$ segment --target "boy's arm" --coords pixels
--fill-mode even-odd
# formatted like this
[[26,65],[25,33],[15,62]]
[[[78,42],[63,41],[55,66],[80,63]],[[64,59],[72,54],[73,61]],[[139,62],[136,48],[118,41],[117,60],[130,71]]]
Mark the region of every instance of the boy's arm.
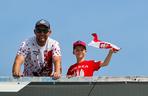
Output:
[[112,49],[110,49],[108,54],[104,61],[100,66],[103,67],[108,65],[112,57],[112,54],[116,52],[117,51],[115,51]]

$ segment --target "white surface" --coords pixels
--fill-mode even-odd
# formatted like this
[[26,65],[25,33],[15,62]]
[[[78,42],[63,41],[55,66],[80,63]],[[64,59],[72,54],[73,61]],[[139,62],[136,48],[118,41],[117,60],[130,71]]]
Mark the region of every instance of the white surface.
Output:
[[0,92],[17,92],[30,83],[28,82],[0,82]]

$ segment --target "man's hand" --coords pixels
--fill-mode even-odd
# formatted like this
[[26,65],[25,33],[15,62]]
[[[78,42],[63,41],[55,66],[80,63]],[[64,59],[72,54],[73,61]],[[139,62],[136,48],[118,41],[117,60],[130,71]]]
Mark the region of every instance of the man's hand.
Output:
[[20,71],[16,70],[12,72],[13,77],[21,77],[22,75]]
[[60,78],[61,77],[61,73],[59,72],[54,72],[53,75],[53,79],[55,79],[55,80]]

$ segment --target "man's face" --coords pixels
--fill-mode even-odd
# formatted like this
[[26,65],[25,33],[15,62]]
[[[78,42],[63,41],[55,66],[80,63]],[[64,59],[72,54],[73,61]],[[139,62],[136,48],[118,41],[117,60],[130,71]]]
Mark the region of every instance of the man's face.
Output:
[[35,30],[34,32],[35,32],[37,42],[39,46],[44,46],[46,42],[46,41],[50,35],[51,34],[51,30],[47,28],[47,27],[43,25],[39,25]]
[[81,59],[79,58],[84,58],[86,54],[86,48],[85,50],[84,46],[76,46],[73,52],[74,56],[75,54],[77,59],[78,58]]

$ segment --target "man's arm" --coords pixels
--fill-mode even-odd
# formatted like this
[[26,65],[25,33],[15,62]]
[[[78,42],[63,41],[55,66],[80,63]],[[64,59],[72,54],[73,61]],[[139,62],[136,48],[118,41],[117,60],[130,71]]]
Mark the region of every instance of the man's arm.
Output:
[[22,55],[17,55],[15,58],[15,59],[12,70],[12,75],[15,77],[20,77],[22,75],[21,72],[21,65],[23,64],[24,60],[24,56]]
[[110,49],[108,54],[104,61],[101,65],[101,67],[107,66],[109,63],[112,57],[112,54],[116,52],[117,51],[113,51],[113,49]]
[[54,71],[53,75],[54,79],[59,79],[61,76],[62,69],[61,62],[61,56],[55,56],[53,57],[54,67]]

